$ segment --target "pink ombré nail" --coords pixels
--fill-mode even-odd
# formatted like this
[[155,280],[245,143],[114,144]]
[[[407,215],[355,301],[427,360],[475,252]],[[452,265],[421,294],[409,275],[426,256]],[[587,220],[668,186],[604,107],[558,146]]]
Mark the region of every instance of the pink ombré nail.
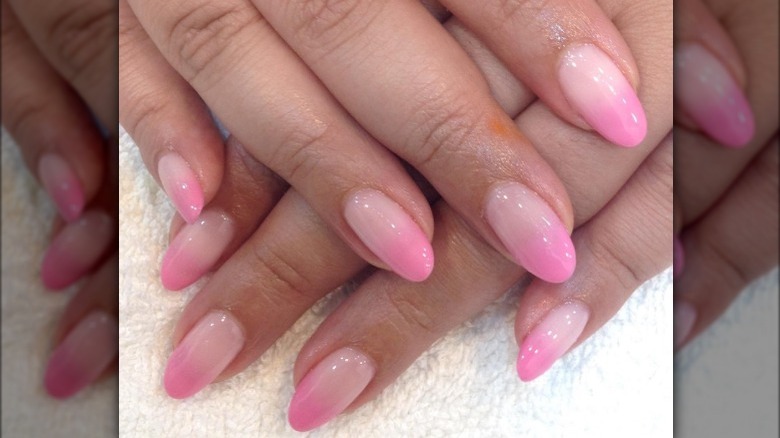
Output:
[[168,361],[164,376],[164,387],[170,396],[178,399],[190,397],[198,392],[219,376],[239,353],[245,344],[245,336],[240,326],[231,315],[224,311],[215,311],[206,315],[192,328],[173,352]]
[[72,329],[61,343],[52,353],[49,359],[44,379],[45,390],[52,396],[61,399],[70,397],[97,379],[111,363],[118,354],[118,323],[116,318],[102,311],[95,311],[84,318]]
[[88,211],[77,220],[68,224],[60,231],[47,250],[44,256],[41,269],[41,277],[44,284],[47,288],[55,290],[65,288],[80,279],[100,258],[106,252],[115,236],[115,227],[111,218],[106,214],[99,211]]
[[432,272],[434,261],[433,250],[426,236],[414,220],[406,213],[402,207],[379,191],[366,189],[358,192],[349,199],[344,211],[346,221],[366,246],[395,272],[404,278],[413,281],[424,281]]
[[675,49],[675,59],[674,66],[675,84],[674,89],[675,99],[684,110],[707,135],[726,146],[733,147],[744,147],[753,137],[755,126],[753,113],[743,91],[721,62],[705,48],[697,44],[685,44]]
[[204,205],[204,195],[198,179],[185,160],[179,155],[175,153],[169,153],[161,158],[158,163],[158,174],[163,188],[184,220],[189,223],[193,223],[200,213]]
[[580,336],[589,318],[589,308],[584,304],[577,301],[572,301],[563,304],[551,310],[537,326],[526,336],[521,345],[517,363],[517,371],[521,380],[528,381],[535,379],[549,369],[555,361],[568,351]]
[[161,276],[163,286],[170,290],[179,290],[192,284],[207,272],[219,259],[234,235],[233,223],[227,215],[220,211],[206,211],[193,223],[184,226],[177,235],[166,252],[162,261]]
[[568,49],[564,52],[559,69],[559,81],[564,94],[571,105],[583,118],[592,127],[606,139],[620,146],[631,147],[638,145],[645,138],[647,131],[647,123],[643,108],[633,88],[609,56],[594,45],[579,45]]
[[83,210],[86,203],[84,189],[78,177],[69,164],[59,155],[52,153],[48,153],[41,157],[38,164],[38,175],[46,191],[52,199],[57,207],[58,211],[65,221],[70,222],[78,218]]
[[568,231],[555,213],[541,197],[531,190],[518,183],[508,183],[496,187],[489,193],[485,213],[487,220],[499,238],[517,263],[534,275],[545,281],[556,283],[563,282],[573,274],[576,263],[576,254]]
[[307,373],[297,387],[289,408],[288,421],[296,431],[307,431],[323,425],[345,410],[362,392],[373,378],[376,372],[376,368],[372,360],[368,356],[353,348],[347,347],[338,350],[328,356]]

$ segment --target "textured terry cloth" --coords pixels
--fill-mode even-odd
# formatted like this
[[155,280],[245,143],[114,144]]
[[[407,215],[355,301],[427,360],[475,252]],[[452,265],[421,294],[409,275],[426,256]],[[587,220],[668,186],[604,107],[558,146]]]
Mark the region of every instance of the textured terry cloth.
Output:
[[116,401],[117,397],[117,376],[106,379],[65,401],[54,400],[47,395],[43,387],[43,376],[51,346],[52,335],[66,304],[78,287],[74,286],[61,293],[47,292],[39,277],[41,259],[48,244],[49,234],[56,212],[54,206],[26,167],[18,150],[4,129],[2,135],[2,434],[3,438],[52,437],[107,437],[116,435],[117,427]]
[[[672,277],[669,269],[637,290],[619,313],[598,333],[554,366],[549,372],[529,384],[518,380],[515,369],[517,350],[513,329],[517,293],[510,293],[436,343],[374,401],[310,433],[316,437],[566,437],[631,435],[653,437],[672,435]],[[172,349],[171,334],[182,309],[202,284],[203,280],[182,292],[165,291],[159,279],[159,267],[167,242],[167,235],[173,208],[144,166],[130,136],[120,131],[120,432],[122,436],[165,437],[270,437],[301,436],[286,423],[286,409],[293,393],[292,368],[300,347],[344,294],[337,292],[323,299],[309,311],[257,361],[232,379],[210,386],[188,400],[169,399],[161,384],[166,360]]]

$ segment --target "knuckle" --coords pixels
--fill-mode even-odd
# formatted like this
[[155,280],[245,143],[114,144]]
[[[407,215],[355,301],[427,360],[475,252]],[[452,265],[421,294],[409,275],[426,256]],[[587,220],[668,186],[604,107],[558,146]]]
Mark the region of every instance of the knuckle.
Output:
[[46,39],[65,70],[63,74],[69,79],[83,78],[89,83],[99,79],[106,72],[97,64],[104,61],[100,55],[104,52],[112,49],[118,35],[117,14],[117,2],[90,2],[88,7],[82,4],[77,4],[64,10],[51,23]]
[[643,269],[642,264],[643,258],[631,257],[624,251],[620,250],[620,246],[613,236],[602,233],[597,237],[589,237],[583,246],[588,248],[592,255],[598,272],[606,272],[611,274],[615,281],[621,286],[621,290],[628,291],[632,291],[647,279],[650,275],[647,269]]
[[165,115],[167,103],[164,96],[145,88],[143,83],[139,82],[134,86],[128,84],[125,79],[122,89],[125,91],[124,101],[120,105],[122,110],[120,116],[122,124],[127,130],[132,135],[139,139],[147,128],[156,129],[161,121],[165,120]]
[[269,163],[273,163],[272,167],[279,170],[287,181],[305,181],[317,169],[321,167],[323,161],[327,157],[331,142],[331,128],[327,123],[321,120],[313,120],[309,123],[301,123],[297,120],[292,120],[288,122],[289,127],[288,132],[283,138],[279,146],[274,152]]
[[[191,6],[180,14],[169,26],[167,42],[169,54],[174,57],[184,78],[191,82],[211,67],[222,53],[235,46],[231,44],[235,37],[260,17],[241,7],[237,6],[228,2],[210,2],[204,3],[194,2]],[[241,57],[232,57],[236,59]]]
[[506,23],[510,23],[516,21],[518,18],[522,18],[530,16],[535,17],[547,7],[548,0],[502,0],[495,3],[495,16],[500,17]]
[[398,317],[391,317],[390,320],[395,321],[395,325],[401,333],[410,333],[419,336],[436,335],[439,324],[437,323],[438,319],[421,303],[413,301],[406,294],[393,290],[386,291],[387,302],[390,306],[391,312]]
[[721,245],[722,239],[715,239],[709,238],[700,240],[700,251],[704,258],[710,261],[709,265],[717,268],[712,270],[716,276],[720,278],[731,290],[739,290],[750,282],[753,277],[746,266],[744,261],[751,259],[737,257],[736,253]]
[[467,154],[469,147],[469,141],[482,121],[482,117],[473,111],[473,106],[468,99],[461,95],[447,91],[437,91],[434,95],[430,95],[421,102],[413,112],[414,118],[410,123],[410,133],[403,146],[409,161],[415,167],[419,169],[446,165],[443,160],[457,160],[460,155]]
[[318,51],[330,52],[334,51],[349,41],[354,41],[356,35],[364,32],[371,24],[374,18],[378,15],[380,2],[372,1],[368,2],[361,0],[301,0],[285,2],[288,14],[291,18],[291,28],[298,40]]
[[[12,135],[17,136],[40,129],[41,126],[45,126],[45,121],[47,117],[48,106],[46,101],[25,94],[18,99],[14,99],[6,103],[8,108],[13,110],[4,111],[2,121]],[[8,99],[5,95],[3,99]]]
[[265,286],[264,291],[270,300],[278,302],[282,308],[288,306],[292,303],[308,303],[316,298],[313,293],[316,289],[306,275],[296,267],[296,259],[290,257],[283,252],[270,245],[259,244],[253,246],[252,252],[255,271]]

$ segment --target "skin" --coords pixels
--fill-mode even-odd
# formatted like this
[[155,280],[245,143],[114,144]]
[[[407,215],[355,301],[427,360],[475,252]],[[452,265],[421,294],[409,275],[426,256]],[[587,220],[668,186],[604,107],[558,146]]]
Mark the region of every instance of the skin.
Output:
[[685,267],[675,284],[675,299],[692,305],[698,315],[690,332],[677,347],[681,348],[712,324],[748,284],[778,264],[777,236],[778,206],[777,200],[778,170],[778,58],[773,45],[778,36],[777,4],[770,1],[757,0],[745,4],[722,0],[686,3],[685,7],[706,12],[701,22],[683,22],[685,31],[676,32],[676,44],[704,39],[710,48],[727,67],[737,82],[742,85],[755,116],[755,134],[748,144],[738,149],[724,147],[711,139],[688,120],[677,120],[676,137],[675,231],[681,238],[685,251]]
[[[658,56],[659,51],[670,47],[670,32],[641,19],[639,13],[621,15],[616,24],[623,32],[647,75],[641,97],[651,115],[650,137],[659,147],[635,149],[617,157],[604,139],[583,132],[556,117],[542,102],[532,102],[532,97],[493,56],[473,56],[488,78],[504,78],[504,83],[492,82],[494,89],[503,89],[518,100],[495,97],[509,103],[503,110],[519,114],[515,122],[532,141],[544,146],[539,150],[551,162],[570,193],[578,193],[575,203],[578,224],[596,218],[574,235],[587,243],[575,283],[576,297],[587,302],[593,313],[580,342],[606,322],[640,283],[670,263],[671,243],[665,239],[671,232],[671,144],[666,137],[672,121],[666,109],[671,103],[670,65],[659,62],[672,56]],[[446,203],[439,202],[433,205],[438,224],[433,247],[445,255],[428,281],[418,285],[407,283],[388,273],[375,273],[329,317],[301,351],[295,368],[296,382],[321,358],[343,345],[356,346],[369,354],[378,365],[379,373],[351,407],[367,402],[392,382],[420,353],[452,327],[471,317],[525,275],[514,264],[503,262]],[[240,321],[247,336],[246,346],[220,376],[220,380],[239,372],[259,357],[313,302],[360,271],[362,264],[326,228],[297,194],[289,191],[256,231],[240,228],[238,240],[250,238],[223,264],[185,310],[174,334],[176,344],[202,316],[214,309],[228,310]],[[573,297],[564,287],[545,292],[539,283],[527,291],[528,303],[520,306],[536,311],[518,313],[518,339],[522,339],[555,300],[538,300],[543,295],[561,300]],[[670,22],[669,9],[652,10],[660,17],[657,22]],[[215,208],[226,208],[219,193],[213,202]],[[626,222],[639,224],[640,233],[630,232]],[[620,4],[604,5],[617,16]],[[629,209],[626,205],[647,205],[647,210]],[[594,172],[606,164],[613,172]],[[263,192],[263,186],[243,190]],[[336,268],[328,260],[341,260]],[[472,293],[477,284],[483,294]],[[604,278],[599,284],[591,278]]]

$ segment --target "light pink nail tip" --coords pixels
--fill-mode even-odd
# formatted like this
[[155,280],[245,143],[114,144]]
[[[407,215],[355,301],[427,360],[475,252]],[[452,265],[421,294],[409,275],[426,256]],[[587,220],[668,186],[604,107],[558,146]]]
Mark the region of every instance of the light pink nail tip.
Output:
[[198,179],[187,163],[182,157],[175,153],[169,153],[160,159],[158,165],[158,172],[163,188],[184,220],[189,223],[193,223],[200,213],[204,205],[204,195]]
[[115,358],[118,352],[118,323],[116,318],[102,311],[95,311],[84,318],[72,329],[61,343],[52,353],[49,359],[44,379],[44,385],[47,392],[52,396],[60,399],[70,397],[97,379],[102,374]]
[[557,283],[563,282],[571,276],[576,266],[576,257],[575,250],[567,229],[546,202],[533,191],[518,183],[508,183],[497,186],[489,193],[485,212],[486,218],[497,235],[517,263],[534,275],[545,281]]
[[52,199],[57,207],[59,212],[63,219],[69,222],[73,221],[79,217],[85,205],[85,195],[83,187],[78,177],[69,164],[59,155],[52,153],[47,153],[40,158],[38,165],[38,171],[39,177],[46,191]]
[[675,49],[675,99],[702,130],[715,140],[728,147],[743,147],[753,138],[755,126],[753,113],[743,91],[720,61],[705,48],[697,44],[685,44]]
[[162,283],[168,290],[179,290],[192,284],[210,270],[219,259],[235,234],[232,220],[222,211],[204,211],[193,224],[185,225],[176,236],[163,257],[161,272]]
[[549,369],[562,355],[566,353],[577,340],[586,326],[589,316],[589,308],[584,304],[577,301],[573,301],[562,304],[550,311],[537,326],[533,328],[523,341],[521,345],[517,363],[517,371],[521,380],[528,381],[535,379]]
[[598,132],[608,140],[620,146],[631,147],[638,145],[645,138],[647,131],[647,122],[643,108],[632,86],[609,56],[596,46],[587,44],[572,47],[565,51],[559,69],[559,82],[566,97],[574,109]]
[[288,420],[293,428],[298,431],[307,431],[323,425],[345,410],[363,391],[373,378],[376,372],[376,368],[372,360],[357,349],[347,347],[338,350],[328,356],[307,373],[297,387],[289,408]]
[[369,189],[358,191],[348,202],[344,212],[346,221],[366,246],[395,272],[410,281],[423,281],[431,274],[434,263],[433,251],[427,237],[417,224],[405,211],[402,207],[381,192]]
[[105,213],[98,211],[88,211],[77,220],[66,225],[55,238],[47,250],[44,256],[41,269],[41,277],[44,284],[47,288],[55,290],[65,288],[81,278],[98,260],[105,252],[115,237],[115,229],[112,219]]
[[243,330],[229,313],[222,311],[213,311],[205,316],[191,329],[169,357],[164,376],[164,387],[170,396],[178,399],[190,397],[198,392],[219,376],[242,349],[245,341]]

